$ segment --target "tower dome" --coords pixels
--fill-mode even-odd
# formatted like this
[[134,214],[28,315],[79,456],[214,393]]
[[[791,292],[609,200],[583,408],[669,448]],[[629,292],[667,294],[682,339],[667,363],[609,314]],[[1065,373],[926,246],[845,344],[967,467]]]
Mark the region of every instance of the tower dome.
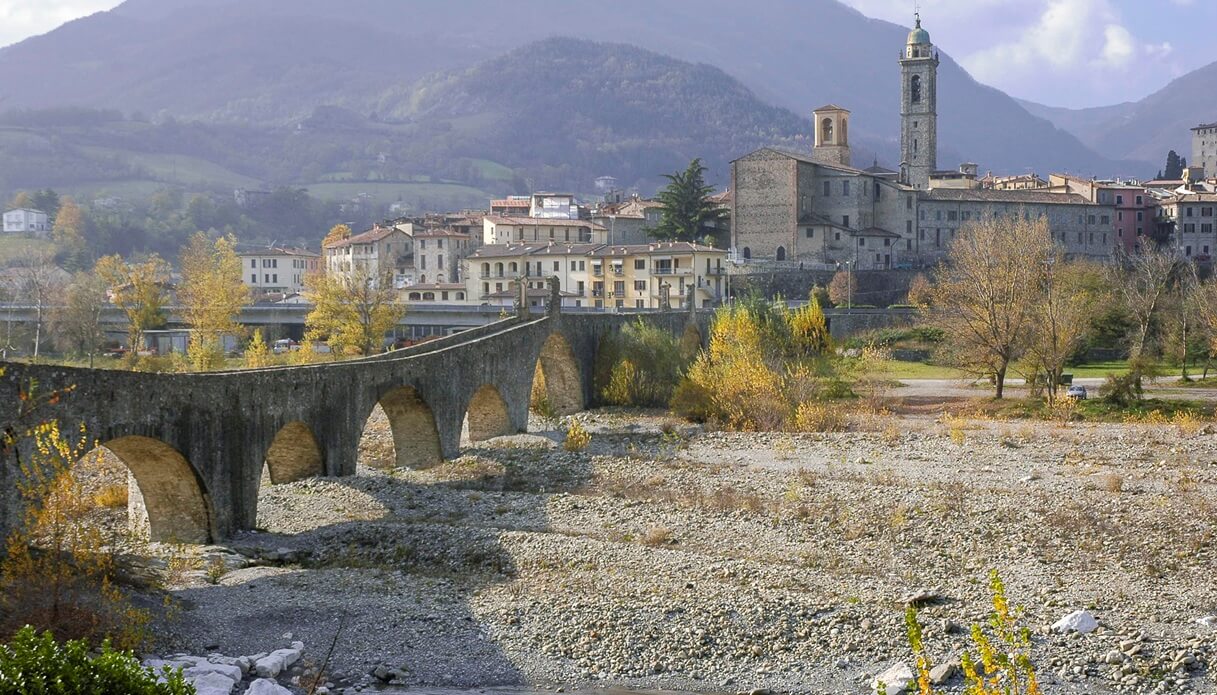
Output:
[[918,13],[915,17],[915,28],[909,33],[907,43],[909,45],[930,45],[931,41],[928,32],[921,28],[921,21]]

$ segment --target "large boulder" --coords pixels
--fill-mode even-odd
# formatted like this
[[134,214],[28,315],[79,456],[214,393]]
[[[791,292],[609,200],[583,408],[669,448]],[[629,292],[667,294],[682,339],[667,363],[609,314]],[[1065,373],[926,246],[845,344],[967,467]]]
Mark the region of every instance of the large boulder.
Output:
[[1089,611],[1083,610],[1077,610],[1063,617],[1052,625],[1052,630],[1057,633],[1064,634],[1075,632],[1082,634],[1086,634],[1095,630],[1098,626],[1098,621]]
[[294,664],[301,657],[301,650],[292,648],[276,650],[256,661],[254,668],[256,675],[261,678],[273,678]]
[[229,695],[236,683],[225,675],[214,671],[209,671],[186,678],[194,687],[197,695]]
[[244,695],[292,695],[291,691],[272,680],[263,678],[254,680],[246,691]]
[[881,683],[887,695],[895,695],[906,690],[912,684],[914,677],[911,667],[901,661],[894,664],[873,679],[870,686],[870,692],[876,692]]

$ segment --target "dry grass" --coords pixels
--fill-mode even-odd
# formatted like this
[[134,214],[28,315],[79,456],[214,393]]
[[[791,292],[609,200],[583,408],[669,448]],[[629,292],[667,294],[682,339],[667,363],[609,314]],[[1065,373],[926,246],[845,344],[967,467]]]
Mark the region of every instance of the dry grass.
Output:
[[1112,493],[1119,493],[1123,491],[1124,485],[1124,477],[1116,473],[1110,473],[1103,477],[1102,484],[1105,490]]
[[843,431],[848,427],[848,422],[839,407],[808,401],[799,404],[790,423],[792,430],[799,432],[836,432]]
[[110,484],[103,487],[94,495],[93,500],[98,507],[107,508],[120,508],[128,506],[129,493],[127,484]]
[[591,434],[587,430],[578,420],[572,419],[567,429],[563,447],[567,452],[578,452],[587,448],[591,441]]

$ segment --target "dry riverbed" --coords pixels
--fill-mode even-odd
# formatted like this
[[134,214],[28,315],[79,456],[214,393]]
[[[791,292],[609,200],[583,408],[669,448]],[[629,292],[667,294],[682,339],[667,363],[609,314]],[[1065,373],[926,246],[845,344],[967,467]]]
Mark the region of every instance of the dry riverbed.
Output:
[[[920,589],[933,589],[922,614],[933,659],[951,661],[968,645],[966,628],[988,614],[987,570],[997,567],[1035,635],[1034,658],[1048,692],[1215,692],[1217,629],[1195,622],[1217,612],[1217,430],[1157,425],[1073,425],[979,422],[911,416],[870,418],[863,432],[816,435],[708,433],[658,415],[594,412],[580,415],[594,435],[586,452],[565,453],[554,434],[507,437],[466,450],[463,457],[426,471],[386,470],[393,442],[383,419],[370,423],[359,477],[318,479],[262,489],[258,532],[244,534],[209,555],[227,558],[227,571],[187,571],[174,589],[183,610],[161,631],[168,645],[195,653],[251,654],[302,639],[307,659],[320,664],[342,623],[328,675],[339,687],[533,686],[585,688],[602,686],[724,692],[765,689],[817,693],[864,693],[873,675],[910,656],[904,633],[902,599]],[[1097,615],[1100,629],[1086,635],[1054,635],[1047,626],[1077,608]]]

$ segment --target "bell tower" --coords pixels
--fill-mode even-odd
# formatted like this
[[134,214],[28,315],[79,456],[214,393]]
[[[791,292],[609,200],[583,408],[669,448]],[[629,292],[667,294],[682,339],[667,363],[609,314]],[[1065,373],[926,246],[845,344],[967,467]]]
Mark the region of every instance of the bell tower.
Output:
[[936,106],[938,54],[930,40],[928,32],[921,28],[921,21],[918,13],[915,17],[915,28],[910,32],[900,61],[902,78],[901,97],[901,176],[903,182],[919,189],[927,189],[932,171],[936,171],[937,110]]
[[842,107],[830,104],[813,111],[814,139],[813,160],[823,164],[849,167],[851,163],[850,148],[848,138],[848,124],[850,112]]

